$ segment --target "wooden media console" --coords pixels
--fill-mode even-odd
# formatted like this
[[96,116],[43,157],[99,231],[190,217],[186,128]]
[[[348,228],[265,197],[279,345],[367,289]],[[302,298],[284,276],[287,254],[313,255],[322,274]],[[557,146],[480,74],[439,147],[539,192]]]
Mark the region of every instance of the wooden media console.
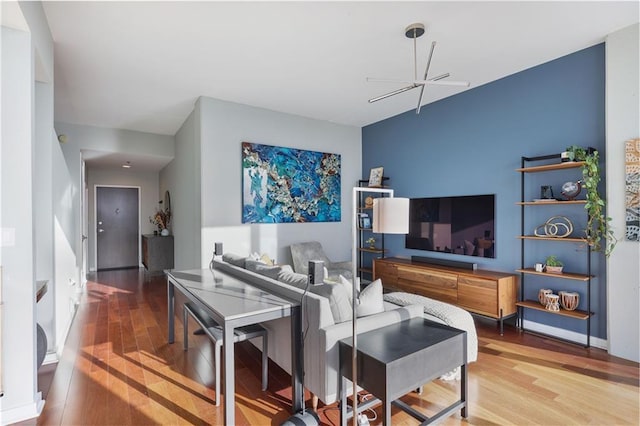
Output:
[[458,306],[472,313],[492,318],[500,321],[500,328],[502,334],[504,319],[518,314],[516,305],[518,286],[517,276],[513,274],[483,270],[471,270],[460,268],[436,265],[399,258],[375,259],[373,267],[374,279],[380,278],[386,291],[400,291],[417,294]]

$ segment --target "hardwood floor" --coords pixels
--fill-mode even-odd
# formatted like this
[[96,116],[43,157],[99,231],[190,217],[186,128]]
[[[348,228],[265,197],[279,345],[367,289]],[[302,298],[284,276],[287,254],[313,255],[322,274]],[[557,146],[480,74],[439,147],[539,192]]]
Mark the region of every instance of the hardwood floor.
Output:
[[[136,270],[100,272],[91,277],[66,343],[63,355],[52,376],[53,368],[45,366],[40,370],[40,385],[47,403],[40,418],[21,424],[32,425],[141,425],[223,424],[223,407],[214,406],[212,347],[205,336],[190,336],[188,352],[182,350],[181,314],[177,316],[175,344],[166,344],[167,325],[166,282],[163,276],[145,277],[144,272]],[[588,349],[522,333],[508,327],[501,337],[494,323],[476,320],[480,341],[478,361],[469,366],[469,418],[465,420],[457,413],[441,422],[447,425],[469,424],[480,425],[534,424],[547,425],[588,424],[606,425],[639,424],[639,364],[615,358],[598,349]],[[261,392],[261,364],[259,351],[247,342],[236,345],[236,418],[238,424],[257,425],[280,425],[289,415],[290,377],[271,361],[269,367],[269,390]],[[425,386],[423,394],[409,394],[402,400],[430,415],[457,399],[460,383],[437,380]],[[339,425],[338,404],[320,405],[319,413],[322,425]],[[394,425],[414,425],[418,422],[394,407],[392,420]],[[372,420],[371,424],[378,424],[381,411],[377,409],[378,420]]]

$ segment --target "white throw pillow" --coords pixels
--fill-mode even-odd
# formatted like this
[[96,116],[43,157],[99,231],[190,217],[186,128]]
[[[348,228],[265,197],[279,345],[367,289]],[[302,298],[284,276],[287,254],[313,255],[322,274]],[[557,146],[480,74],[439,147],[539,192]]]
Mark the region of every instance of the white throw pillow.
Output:
[[362,317],[384,312],[383,290],[382,281],[377,279],[365,287],[359,294],[359,303],[357,307],[357,317]]
[[320,296],[326,297],[328,300],[335,324],[351,320],[352,318],[352,307],[345,290],[340,285],[330,284],[309,285],[309,291]]
[[353,286],[352,281],[346,278],[342,275],[339,275],[339,284],[337,285],[341,285],[344,288],[348,295],[348,299],[351,304],[353,297]]

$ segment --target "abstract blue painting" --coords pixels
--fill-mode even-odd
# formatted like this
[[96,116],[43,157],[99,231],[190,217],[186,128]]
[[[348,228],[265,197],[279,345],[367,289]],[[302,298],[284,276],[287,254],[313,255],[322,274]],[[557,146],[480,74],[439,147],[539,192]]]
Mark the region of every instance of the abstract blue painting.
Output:
[[336,222],[341,220],[341,158],[339,154],[334,154],[244,142],[242,144],[243,204],[242,223],[285,223],[318,222]]

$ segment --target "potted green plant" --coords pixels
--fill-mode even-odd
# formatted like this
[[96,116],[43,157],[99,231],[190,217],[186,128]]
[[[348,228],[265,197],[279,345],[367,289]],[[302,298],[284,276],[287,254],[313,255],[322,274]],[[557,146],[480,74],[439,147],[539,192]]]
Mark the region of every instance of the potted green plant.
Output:
[[375,249],[375,245],[376,239],[373,237],[369,237],[365,242],[370,245],[368,246],[373,249],[374,247]]
[[581,184],[586,191],[586,201],[585,208],[588,213],[588,218],[585,233],[585,239],[594,251],[603,251],[608,258],[615,247],[617,240],[611,227],[611,218],[605,215],[605,202],[601,197],[598,191],[598,185],[601,178],[598,151],[592,148],[585,148],[573,145],[567,148],[567,152],[573,153],[574,160],[584,162],[581,169],[583,177]]
[[562,273],[563,266],[563,262],[558,259],[555,255],[551,255],[546,258],[545,262],[546,266],[545,270],[549,273],[554,273],[558,274]]

